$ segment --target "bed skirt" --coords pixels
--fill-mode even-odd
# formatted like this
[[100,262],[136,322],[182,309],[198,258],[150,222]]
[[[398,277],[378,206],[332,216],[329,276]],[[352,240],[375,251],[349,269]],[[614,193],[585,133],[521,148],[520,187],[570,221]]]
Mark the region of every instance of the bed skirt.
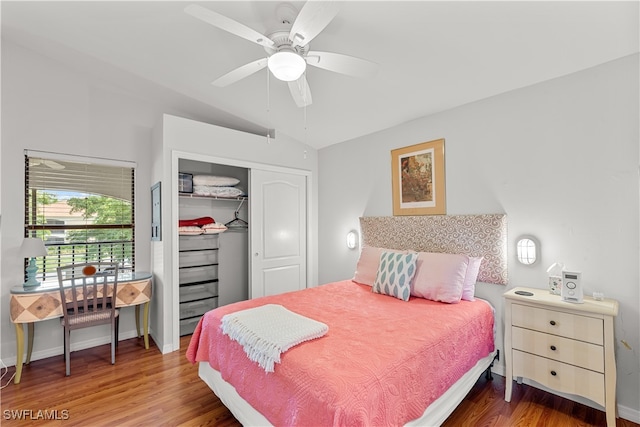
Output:
[[[435,427],[440,426],[459,405],[477,381],[481,374],[491,366],[497,352],[495,349],[491,354],[480,360],[443,394],[428,407],[421,417],[405,424],[406,426]],[[265,417],[239,396],[234,387],[222,379],[221,374],[210,366],[208,362],[199,362],[198,372],[200,377],[219,398],[241,424],[245,426],[268,426],[272,425]]]

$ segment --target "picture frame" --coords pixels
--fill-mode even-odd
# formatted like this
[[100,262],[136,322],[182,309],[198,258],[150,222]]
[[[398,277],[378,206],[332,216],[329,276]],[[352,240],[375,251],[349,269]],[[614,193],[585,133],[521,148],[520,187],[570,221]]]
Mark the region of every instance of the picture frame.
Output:
[[404,215],[446,215],[444,138],[392,150],[391,152],[393,211],[393,215],[397,216]]
[[156,182],[151,188],[151,241],[161,241],[162,239],[161,209],[161,182]]

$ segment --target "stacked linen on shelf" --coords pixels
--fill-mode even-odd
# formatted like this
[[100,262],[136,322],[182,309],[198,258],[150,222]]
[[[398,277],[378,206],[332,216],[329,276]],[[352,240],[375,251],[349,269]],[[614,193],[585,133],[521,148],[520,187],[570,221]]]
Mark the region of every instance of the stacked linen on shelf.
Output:
[[214,219],[210,217],[201,217],[195,219],[179,220],[179,225],[178,229],[179,235],[189,235],[214,234],[223,232],[228,229],[225,225],[216,223]]
[[230,177],[209,175],[193,175],[193,194],[197,195],[230,198],[240,197],[246,195],[242,189],[235,187],[240,181],[238,179]]

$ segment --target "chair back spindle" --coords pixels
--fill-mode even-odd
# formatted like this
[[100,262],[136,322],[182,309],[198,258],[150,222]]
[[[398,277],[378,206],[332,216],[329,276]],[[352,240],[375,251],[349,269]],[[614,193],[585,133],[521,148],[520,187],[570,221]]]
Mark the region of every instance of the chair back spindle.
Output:
[[70,372],[69,361],[70,350],[69,345],[69,334],[71,330],[103,324],[111,324],[112,332],[112,363],[115,363],[115,345],[117,341],[117,323],[118,311],[116,307],[116,302],[118,275],[118,263],[104,262],[91,262],[89,263],[75,264],[59,267],[57,271],[63,312],[62,324],[65,330],[65,358],[67,362],[67,376]]

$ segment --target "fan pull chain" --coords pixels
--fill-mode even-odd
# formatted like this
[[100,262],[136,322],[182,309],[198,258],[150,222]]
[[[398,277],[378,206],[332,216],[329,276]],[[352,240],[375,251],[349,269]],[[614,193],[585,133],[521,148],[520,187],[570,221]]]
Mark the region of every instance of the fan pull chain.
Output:
[[267,88],[267,143],[271,145],[271,137],[270,132],[271,134],[270,110],[270,81],[269,70],[267,66],[266,69],[266,76],[267,84],[266,82]]
[[[304,141],[303,141],[306,146],[307,143],[307,103],[306,96],[308,92],[307,82],[306,75],[306,71],[305,69],[304,76],[304,86],[303,91],[305,99],[304,106]],[[306,158],[306,150],[305,153],[304,158]]]

